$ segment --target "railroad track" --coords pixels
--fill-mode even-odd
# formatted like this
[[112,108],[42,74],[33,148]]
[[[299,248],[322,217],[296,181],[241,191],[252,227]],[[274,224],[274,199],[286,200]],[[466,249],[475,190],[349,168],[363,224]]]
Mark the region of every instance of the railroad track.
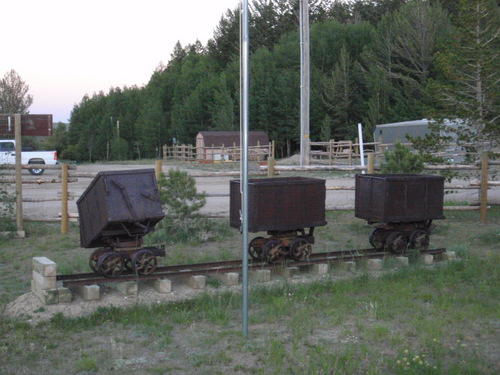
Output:
[[[107,278],[95,273],[88,273],[57,275],[56,280],[62,282],[64,287],[70,287],[87,285],[131,281],[159,279],[173,277],[199,275],[208,275],[220,273],[237,272],[241,272],[242,266],[242,260],[190,264],[184,265],[162,266],[156,268],[156,271],[149,275],[137,275],[130,271],[125,271],[122,275],[112,278]],[[399,256],[399,254],[382,251],[377,251],[373,249],[359,249],[317,253],[312,253],[307,261],[297,261],[287,260],[281,263],[271,264],[260,262],[253,262],[249,259],[248,270],[267,269],[274,269],[291,266],[304,266],[328,262],[333,263],[343,261],[352,261],[356,260]],[[444,253],[446,248],[435,248],[435,249],[420,250],[420,254],[428,254],[435,255]]]

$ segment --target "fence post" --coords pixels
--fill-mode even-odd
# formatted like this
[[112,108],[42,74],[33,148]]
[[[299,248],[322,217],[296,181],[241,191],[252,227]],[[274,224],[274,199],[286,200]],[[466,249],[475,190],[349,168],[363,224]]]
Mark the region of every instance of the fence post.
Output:
[[332,163],[332,158],[333,146],[332,141],[330,138],[329,145],[329,164],[331,167]]
[[481,223],[486,225],[487,221],[487,200],[488,178],[488,153],[484,152],[482,155],[481,170],[481,182],[480,199],[480,203]]
[[367,172],[369,174],[374,174],[375,168],[374,170],[375,164],[375,154],[373,153],[368,153],[367,156],[368,165]]
[[62,164],[61,167],[62,172],[61,176],[62,180],[62,201],[61,222],[61,234],[68,234],[68,164]]
[[271,178],[275,176],[275,167],[274,148],[274,139],[272,142],[271,150],[272,148],[271,154],[268,158],[268,178]]
[[162,160],[156,160],[155,163],[155,175],[158,182],[160,175],[160,174],[162,171]]

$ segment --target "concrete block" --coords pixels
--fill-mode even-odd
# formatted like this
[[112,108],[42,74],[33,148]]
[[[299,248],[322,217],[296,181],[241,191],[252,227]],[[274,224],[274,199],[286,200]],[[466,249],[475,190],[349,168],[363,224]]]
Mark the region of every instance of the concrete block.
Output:
[[37,283],[33,280],[31,280],[31,289],[34,294],[45,304],[47,305],[52,304],[57,304],[59,301],[59,294],[57,289],[52,289],[44,290],[39,287]]
[[443,253],[438,255],[439,259],[442,260],[452,261],[457,260],[456,253],[452,251],[447,251]]
[[57,273],[57,267],[56,263],[45,257],[35,257],[33,258],[32,259],[32,265],[33,271],[35,271],[41,275],[41,276],[48,277],[55,277]]
[[275,271],[277,274],[285,278],[290,278],[299,273],[299,271],[300,271],[298,267],[292,267],[285,267],[277,268]]
[[99,300],[100,298],[100,287],[97,285],[84,285],[79,287],[78,286],[78,291],[82,296],[85,300]]
[[409,258],[407,257],[401,256],[397,256],[399,257],[395,257],[395,261],[400,264],[403,265],[408,265],[409,263]]
[[58,289],[57,287],[58,295],[58,301],[59,303],[64,302],[71,302],[72,300],[72,294],[70,290],[68,288],[64,287],[59,287]]
[[262,269],[260,270],[250,271],[249,273],[249,277],[251,281],[258,282],[267,282],[271,280],[271,271],[266,269]]
[[43,276],[34,270],[32,273],[32,277],[33,281],[37,284],[39,288],[43,290],[54,289],[56,288],[56,276]]
[[434,255],[430,254],[421,254],[419,257],[420,262],[421,262],[427,265],[432,265],[434,261]]
[[356,262],[352,261],[346,261],[344,262],[340,262],[339,265],[340,268],[345,271],[352,272],[356,271]]
[[194,276],[187,277],[185,280],[187,285],[192,288],[195,289],[204,289],[206,285],[206,277],[202,275],[192,275]]
[[223,283],[224,285],[229,286],[235,286],[239,284],[239,273],[235,272],[229,272],[227,273],[222,273],[214,275],[215,278]]
[[310,272],[317,276],[325,275],[328,274],[329,267],[327,263],[323,263],[321,264],[315,264],[310,267]]
[[138,283],[134,281],[129,281],[127,282],[119,282],[110,284],[111,287],[115,289],[120,293],[127,296],[137,296],[138,294]]
[[171,280],[167,279],[156,279],[152,281],[152,284],[155,289],[158,293],[166,294],[167,293],[171,293],[172,283],[171,285]]
[[367,264],[367,269],[371,271],[378,271],[382,270],[383,265],[383,261],[380,259],[368,259]]

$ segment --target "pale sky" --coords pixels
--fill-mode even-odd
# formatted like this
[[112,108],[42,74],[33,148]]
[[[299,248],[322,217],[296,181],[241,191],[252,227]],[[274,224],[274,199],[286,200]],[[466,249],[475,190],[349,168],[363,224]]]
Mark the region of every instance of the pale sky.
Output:
[[222,17],[228,9],[234,10],[241,0],[17,0],[2,2],[0,17],[1,50],[0,55],[0,78],[13,68],[29,86],[29,92],[35,99],[29,110],[30,114],[53,114],[54,123],[68,121],[74,105],[79,103],[85,94],[91,95],[100,91],[107,93],[111,87],[138,86],[146,85],[159,62],[167,63],[177,41],[183,45],[192,44],[198,39],[205,45]]

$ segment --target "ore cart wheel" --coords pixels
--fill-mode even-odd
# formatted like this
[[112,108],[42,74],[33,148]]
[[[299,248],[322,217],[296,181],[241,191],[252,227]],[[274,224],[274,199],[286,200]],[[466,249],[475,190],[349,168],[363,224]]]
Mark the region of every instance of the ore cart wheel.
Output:
[[395,253],[403,253],[405,250],[408,244],[408,242],[404,233],[400,231],[393,231],[387,236],[386,243],[387,250],[388,250]]
[[296,261],[302,261],[308,259],[310,255],[312,252],[312,245],[304,238],[300,238],[295,239],[290,246],[290,250],[289,253],[290,257]]
[[152,273],[156,270],[157,264],[157,259],[153,252],[149,250],[138,250],[132,258],[132,263],[133,271],[138,274],[144,275],[148,275]]
[[430,238],[429,233],[424,230],[420,229],[416,229],[418,230],[413,231],[410,237],[410,248],[413,249],[422,250],[426,250],[429,246],[430,242]]
[[377,250],[381,250],[384,248],[385,244],[385,240],[387,235],[387,231],[384,229],[380,228],[376,228],[374,229],[373,229],[369,236],[369,243]]
[[89,265],[93,272],[94,271],[95,273],[99,273],[98,268],[98,262],[100,257],[105,253],[106,253],[106,250],[102,248],[100,248],[93,251],[89,258]]
[[263,252],[263,258],[266,262],[271,263],[277,263],[284,259],[285,255],[285,250],[283,246],[279,241],[275,240],[270,240],[264,245]]
[[252,240],[249,245],[248,252],[252,259],[259,261],[263,261],[263,249],[266,239],[263,237],[257,237],[253,239]]
[[106,277],[111,278],[119,276],[123,273],[124,269],[124,260],[121,254],[117,252],[107,252],[99,258],[97,265],[97,269],[100,274]]

